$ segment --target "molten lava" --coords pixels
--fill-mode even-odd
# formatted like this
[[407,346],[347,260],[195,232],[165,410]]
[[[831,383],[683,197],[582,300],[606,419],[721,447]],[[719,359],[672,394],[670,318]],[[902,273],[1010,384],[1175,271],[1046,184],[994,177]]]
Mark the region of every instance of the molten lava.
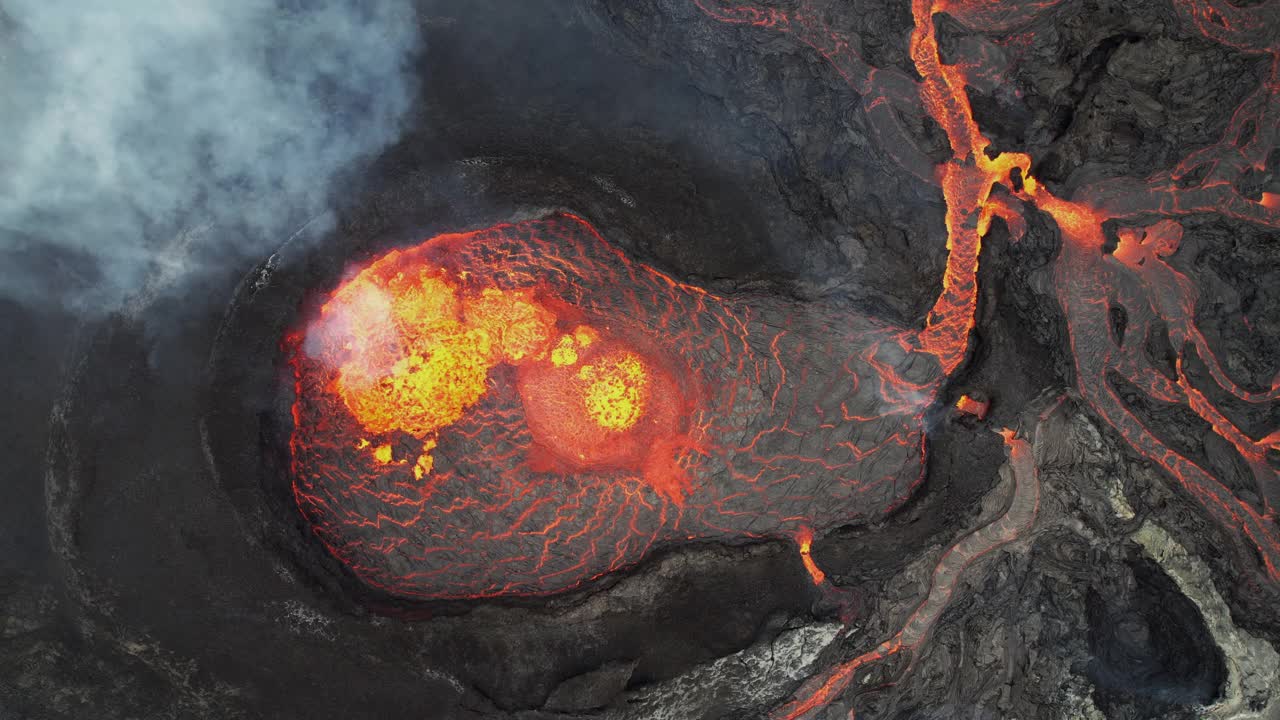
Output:
[[755,296],[723,298],[677,281],[612,249],[583,219],[563,215],[431,239],[409,248],[390,251],[354,271],[288,339],[295,379],[293,454],[294,493],[299,507],[327,548],[364,582],[400,596],[433,599],[555,593],[637,562],[655,547],[703,539],[789,538],[884,514],[905,501],[922,481],[924,462],[922,415],[944,378],[938,361],[918,349],[914,335],[846,310]]
[[955,404],[955,407],[962,413],[974,416],[980,420],[985,418],[989,410],[990,405],[988,401],[978,400],[968,395],[962,395]]
[[[465,274],[454,278],[413,252],[394,252],[379,258],[342,285],[323,306],[308,335],[308,352],[318,361],[337,370],[331,386],[364,431],[373,436],[403,433],[423,443],[416,464],[416,480],[430,473],[437,432],[456,423],[488,391],[493,371],[501,365],[517,368],[521,395],[533,436],[565,461],[584,467],[630,461],[643,468],[643,454],[679,423],[677,387],[634,352],[621,349],[601,353],[597,330],[583,325],[561,335],[558,317],[528,291],[485,288],[467,291],[458,287]],[[384,465],[391,462],[391,444],[371,446],[363,439],[356,444]],[[669,491],[681,484],[677,479],[654,477],[651,484]]]
[[798,550],[805,568],[815,585],[821,585],[826,579],[825,573],[819,568],[812,558],[811,552],[812,544],[812,532],[806,528],[802,528],[797,535]]

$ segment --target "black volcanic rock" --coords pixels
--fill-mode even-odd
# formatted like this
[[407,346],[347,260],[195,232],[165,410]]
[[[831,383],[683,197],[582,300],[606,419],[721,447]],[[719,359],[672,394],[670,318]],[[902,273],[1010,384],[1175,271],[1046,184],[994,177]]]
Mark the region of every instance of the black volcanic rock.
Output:
[[607,663],[597,668],[565,680],[552,691],[544,706],[546,710],[557,712],[579,712],[597,709],[609,704],[621,695],[633,675],[636,665],[635,661],[623,663]]

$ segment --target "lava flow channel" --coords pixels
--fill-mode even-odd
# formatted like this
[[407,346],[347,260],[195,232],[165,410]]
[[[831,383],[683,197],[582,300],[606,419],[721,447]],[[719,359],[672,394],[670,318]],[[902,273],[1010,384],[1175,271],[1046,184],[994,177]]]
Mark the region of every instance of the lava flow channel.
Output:
[[[1066,318],[1078,395],[1140,455],[1163,469],[1218,522],[1235,530],[1240,547],[1252,550],[1269,582],[1280,583],[1280,536],[1275,513],[1280,487],[1269,453],[1280,448],[1280,430],[1255,439],[1223,411],[1232,403],[1264,404],[1280,400],[1280,374],[1267,388],[1244,388],[1229,376],[1195,323],[1198,294],[1194,282],[1171,265],[1184,231],[1176,216],[1217,215],[1269,228],[1280,228],[1280,194],[1243,191],[1251,174],[1264,172],[1280,146],[1280,1],[1235,6],[1228,0],[1172,0],[1176,11],[1196,33],[1265,61],[1262,82],[1235,111],[1221,139],[1194,151],[1172,168],[1144,178],[1112,178],[1080,188],[1070,200],[1057,196],[1030,173],[1031,156],[1015,152],[988,153],[991,144],[974,121],[969,90],[1005,81],[990,63],[997,44],[979,38],[988,50],[942,62],[934,17],[944,13],[965,29],[1006,36],[1058,7],[1061,0],[911,0],[913,28],[908,49],[920,81],[892,68],[873,68],[860,56],[858,37],[833,31],[804,0],[793,11],[728,0],[691,0],[709,16],[722,22],[767,28],[789,34],[820,52],[861,97],[868,124],[886,154],[915,176],[939,186],[945,203],[949,259],[943,293],[919,339],[922,348],[939,358],[948,373],[963,356],[961,337],[982,239],[995,216],[1004,219],[1015,242],[1026,230],[1025,212],[1038,209],[1056,223],[1063,242],[1053,270],[1054,292]],[[1206,463],[1170,447],[1121,396],[1118,386],[1125,383],[1146,395],[1149,402],[1187,408],[1233,448],[1253,477],[1253,497],[1246,502],[1206,468]],[[776,716],[790,720],[810,714],[844,691],[858,667],[899,651],[910,624],[895,638],[806,685]],[[900,118],[932,118],[945,132],[953,155],[935,167]],[[1175,359],[1172,371],[1152,361],[1145,349],[1147,338],[1165,328]],[[1114,250],[1109,251],[1106,222],[1119,224]],[[1193,384],[1190,367],[1201,368],[1205,390]],[[1128,318],[1119,328],[1111,319]]]
[[[1280,1],[1240,8],[1224,0],[1174,0],[1174,7],[1193,29],[1208,38],[1267,60],[1261,84],[1235,111],[1221,140],[1194,151],[1171,169],[1143,178],[1112,178],[1080,188],[1074,200],[1061,199],[1030,174],[1031,156],[1016,152],[987,153],[991,145],[974,120],[968,92],[994,75],[984,55],[947,65],[940,54],[934,17],[944,12],[965,27],[997,34],[1026,26],[1061,1],[912,0],[913,29],[908,49],[921,81],[911,80],[895,70],[870,67],[858,54],[857,38],[832,31],[804,1],[793,13],[751,4],[693,0],[707,15],[724,22],[769,28],[792,34],[821,53],[862,96],[870,127],[904,169],[939,186],[946,204],[947,243],[951,253],[942,297],[921,337],[922,347],[938,356],[949,372],[954,365],[958,323],[946,317],[971,290],[981,239],[994,217],[1003,217],[1016,241],[1025,230],[1027,208],[1035,208],[1055,220],[1064,242],[1054,268],[1055,292],[1066,316],[1079,393],[1139,454],[1163,468],[1218,521],[1231,528],[1255,551],[1269,580],[1280,583],[1280,536],[1274,515],[1280,484],[1266,454],[1280,446],[1280,431],[1256,439],[1247,434],[1191,382],[1184,369],[1189,359],[1204,366],[1208,379],[1235,402],[1266,403],[1280,399],[1280,375],[1267,389],[1249,390],[1230,379],[1194,322],[1198,294],[1193,282],[1166,261],[1178,249],[1183,227],[1174,217],[1198,214],[1219,215],[1270,228],[1280,228],[1280,195],[1263,191],[1251,197],[1240,189],[1251,173],[1263,172],[1280,145]],[[1252,472],[1257,503],[1244,502],[1197,460],[1170,448],[1121,398],[1114,381],[1128,382],[1156,402],[1187,407],[1232,446]],[[897,116],[930,116],[945,131],[953,157],[933,168]],[[1176,374],[1167,375],[1145,354],[1145,338],[1158,325],[1166,325],[1177,362]],[[1122,222],[1115,251],[1107,252],[1106,222]],[[1127,334],[1112,332],[1112,311],[1132,318]]]
[[914,336],[855,313],[757,295],[719,297],[627,259],[578,216],[559,214],[538,220],[434,237],[416,246],[383,254],[348,276],[286,341],[296,381],[291,448],[294,493],[299,507],[329,551],[364,582],[401,597],[433,599],[550,594],[633,564],[657,547],[701,539],[786,537],[808,544],[816,531],[883,515],[908,498],[924,477],[923,414],[944,375],[936,356],[911,349]]

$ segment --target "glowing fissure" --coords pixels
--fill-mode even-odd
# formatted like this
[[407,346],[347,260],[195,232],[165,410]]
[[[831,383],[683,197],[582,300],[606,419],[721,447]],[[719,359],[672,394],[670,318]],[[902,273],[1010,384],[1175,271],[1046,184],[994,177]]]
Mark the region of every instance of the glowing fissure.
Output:
[[[1230,379],[1194,322],[1197,295],[1194,283],[1165,261],[1177,249],[1183,229],[1175,217],[1199,212],[1280,229],[1280,196],[1267,192],[1249,198],[1236,187],[1249,171],[1265,171],[1268,156],[1280,146],[1280,2],[1238,8],[1225,0],[1173,0],[1177,12],[1206,38],[1270,60],[1263,83],[1236,109],[1221,140],[1190,154],[1175,167],[1144,179],[1114,178],[1080,189],[1075,200],[1059,199],[1030,174],[1031,157],[1017,152],[987,157],[988,142],[975,122],[966,89],[988,71],[977,65],[945,65],[939,56],[934,17],[943,12],[968,28],[1000,33],[1024,26],[1060,1],[1010,2],[983,0],[912,0],[911,58],[923,81],[917,82],[895,70],[870,67],[859,55],[857,39],[832,32],[805,3],[795,12],[709,0],[692,0],[708,15],[723,22],[754,25],[790,33],[822,54],[861,97],[869,126],[886,152],[913,175],[939,185],[946,205],[947,261],[940,294],[920,336],[919,348],[934,355],[948,374],[962,361],[972,323],[980,242],[994,216],[1004,219],[1015,242],[1025,232],[1025,210],[1035,207],[1056,221],[1064,242],[1054,270],[1055,291],[1067,321],[1078,389],[1085,402],[1141,455],[1161,467],[1218,521],[1237,530],[1260,555],[1263,569],[1272,581],[1280,580],[1280,543],[1273,508],[1278,493],[1275,472],[1265,455],[1280,443],[1280,431],[1254,440],[1188,381],[1183,358],[1192,353],[1203,363],[1214,383],[1237,401],[1260,403],[1280,399],[1280,376],[1264,391],[1245,390]],[[1113,389],[1108,376],[1120,376],[1158,402],[1187,406],[1236,449],[1254,475],[1258,505],[1244,502],[1197,463],[1175,451],[1149,430]],[[907,627],[893,639],[809,685],[778,716],[793,719],[825,704],[845,689],[858,667],[909,646]],[[928,115],[946,132],[953,158],[935,168],[897,121],[895,114]],[[1155,322],[1165,322],[1177,360],[1176,378],[1165,377],[1147,358],[1142,343]],[[1108,318],[1111,307],[1125,308],[1130,323],[1125,339],[1114,337]],[[1115,252],[1107,254],[1103,222],[1125,220]]]
[[720,297],[633,262],[607,242],[582,218],[558,213],[547,218],[429,239],[415,246],[386,253],[352,272],[286,340],[295,376],[294,429],[290,441],[296,502],[328,550],[365,583],[406,598],[443,599],[556,593],[638,562],[655,547],[702,539],[807,538],[837,525],[882,516],[908,499],[924,478],[923,414],[944,377],[938,362],[915,349],[911,334],[848,311],[760,296]]

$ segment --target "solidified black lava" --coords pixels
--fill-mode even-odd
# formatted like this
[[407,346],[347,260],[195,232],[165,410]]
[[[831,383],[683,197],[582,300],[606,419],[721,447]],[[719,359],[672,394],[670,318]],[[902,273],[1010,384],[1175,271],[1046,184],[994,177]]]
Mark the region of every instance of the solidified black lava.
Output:
[[1148,560],[1140,560],[1131,565],[1131,575],[1119,574],[1088,594],[1089,644],[1093,656],[1086,673],[1097,689],[1098,707],[1110,716],[1164,718],[1180,706],[1209,705],[1219,698],[1226,672],[1221,652],[1214,644],[1195,605],[1181,594],[1169,576]]

